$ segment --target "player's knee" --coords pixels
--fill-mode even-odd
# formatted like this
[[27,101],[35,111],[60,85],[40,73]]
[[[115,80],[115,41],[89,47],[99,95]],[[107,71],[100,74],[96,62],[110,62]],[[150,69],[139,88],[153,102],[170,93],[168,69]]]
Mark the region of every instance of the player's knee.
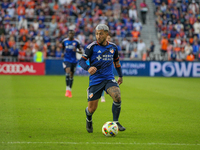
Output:
[[96,107],[88,107],[88,109],[90,113],[94,113],[96,109]]
[[117,93],[118,94],[115,94],[113,99],[114,99],[115,102],[121,102],[121,95]]

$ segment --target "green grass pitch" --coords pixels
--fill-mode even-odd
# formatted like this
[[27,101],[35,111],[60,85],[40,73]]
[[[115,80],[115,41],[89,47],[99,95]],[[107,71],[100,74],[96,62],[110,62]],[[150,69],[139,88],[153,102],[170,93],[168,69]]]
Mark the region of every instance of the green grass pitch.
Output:
[[112,114],[111,110],[112,104],[112,100],[109,95],[106,95],[106,103],[99,102],[98,108],[93,116],[93,122],[94,132],[89,134],[86,130],[85,109],[87,105],[86,90],[88,86],[88,76],[75,76],[73,85],[72,98],[65,98],[65,76],[8,76],[0,75],[0,150],[43,150],[48,149],[62,150],[70,149],[83,150],[87,149],[92,150],[96,150],[100,149],[105,150],[109,149],[120,150],[131,150],[135,149],[140,150],[157,150],[200,150],[200,78],[174,78],[130,77],[124,77],[122,86],[120,84],[122,99],[122,107],[119,122],[126,127],[126,131],[120,133],[115,137],[104,137],[100,129],[104,123],[112,120]]

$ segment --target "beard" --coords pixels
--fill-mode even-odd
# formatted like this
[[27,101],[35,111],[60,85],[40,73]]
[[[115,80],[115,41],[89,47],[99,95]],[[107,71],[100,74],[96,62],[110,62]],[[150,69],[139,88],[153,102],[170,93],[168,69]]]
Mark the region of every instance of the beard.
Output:
[[104,45],[102,44],[107,40],[105,39],[103,40],[101,41],[103,42],[99,42],[100,45]]

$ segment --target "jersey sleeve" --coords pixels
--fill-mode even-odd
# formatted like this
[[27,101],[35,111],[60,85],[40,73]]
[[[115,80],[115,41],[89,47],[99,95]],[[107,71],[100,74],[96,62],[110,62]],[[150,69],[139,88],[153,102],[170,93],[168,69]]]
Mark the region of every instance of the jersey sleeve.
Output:
[[114,62],[115,62],[119,61],[119,57],[118,48],[116,46],[116,50],[115,53],[113,57]]
[[81,42],[77,42],[77,48],[80,49],[81,48],[80,43]]
[[91,57],[93,52],[92,49],[86,48],[85,52],[82,56],[79,62],[79,64],[84,70],[88,70],[90,66],[88,65],[87,65],[86,61]]

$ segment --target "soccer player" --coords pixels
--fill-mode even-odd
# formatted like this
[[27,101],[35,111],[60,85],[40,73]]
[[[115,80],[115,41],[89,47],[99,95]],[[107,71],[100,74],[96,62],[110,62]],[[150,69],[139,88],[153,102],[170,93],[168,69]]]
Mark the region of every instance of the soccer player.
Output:
[[77,63],[78,62],[76,56],[76,52],[83,54],[82,53],[82,49],[78,40],[74,38],[74,34],[75,34],[74,30],[69,30],[68,33],[68,38],[63,39],[62,43],[63,45],[63,52],[62,56],[64,57],[63,66],[64,71],[65,69],[66,75],[66,91],[65,96],[71,98],[72,96],[71,90],[73,82],[73,78]]
[[[90,74],[89,80],[88,97],[88,106],[85,110],[86,114],[86,128],[89,133],[93,133],[92,116],[93,114],[97,108],[99,99],[100,99],[103,90],[104,90],[111,96],[113,100],[112,109],[113,117],[113,121],[117,123],[119,130],[120,131],[124,131],[125,129],[118,121],[121,109],[121,97],[119,85],[122,83],[122,73],[121,66],[119,60],[118,51],[117,47],[114,43],[110,42],[107,42],[106,38],[107,38],[109,30],[108,26],[104,24],[99,24],[96,28],[95,30],[96,40],[87,46],[85,52],[79,62],[80,66],[85,70],[87,70]],[[113,72],[113,61],[119,76],[118,81],[115,80]],[[90,62],[90,66],[86,64],[86,60],[88,60],[88,58]]]

